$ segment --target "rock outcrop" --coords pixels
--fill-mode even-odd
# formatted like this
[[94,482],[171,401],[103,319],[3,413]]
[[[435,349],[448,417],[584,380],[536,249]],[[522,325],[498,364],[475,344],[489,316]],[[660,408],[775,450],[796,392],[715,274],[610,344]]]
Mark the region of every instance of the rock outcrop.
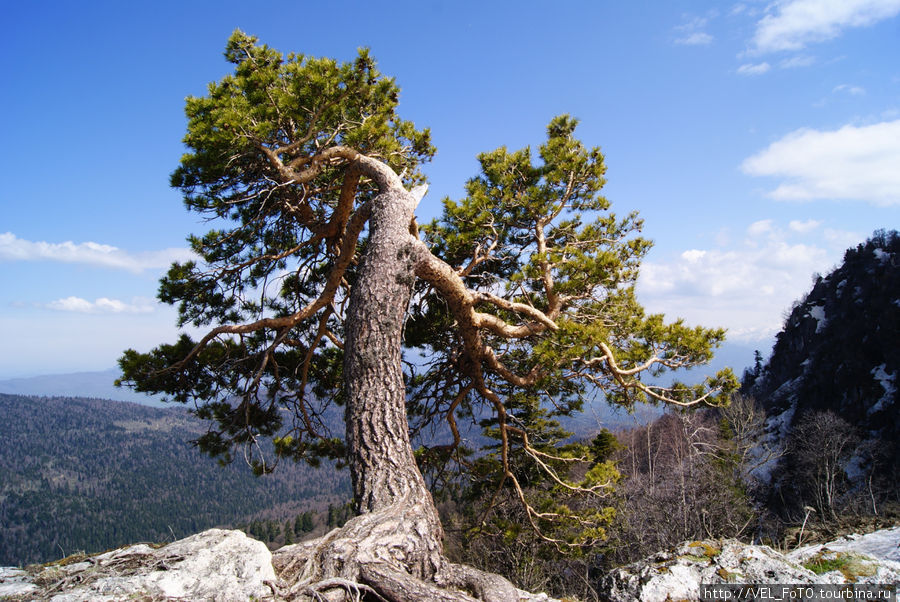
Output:
[[276,577],[271,561],[272,555],[264,544],[248,537],[243,532],[212,529],[158,548],[142,543],[94,556],[71,557],[58,562],[25,569],[0,569],[0,598],[16,600],[49,600],[60,602],[142,599],[214,600],[224,602],[271,598]]
[[[221,602],[256,600],[279,600],[280,585],[273,564],[273,556],[265,545],[238,531],[213,529],[161,547],[139,544],[92,556],[75,556],[53,563],[21,569],[0,569],[0,599],[12,601],[41,600],[64,602],[137,599],[146,600],[201,600]],[[866,535],[849,536],[823,545],[808,546],[784,555],[766,546],[743,544],[733,540],[711,540],[687,542],[672,551],[662,552],[637,563],[611,571],[600,583],[600,598],[614,602],[663,602],[669,600],[701,600],[701,585],[730,583],[775,584],[900,584],[900,526]],[[519,591],[518,601],[553,601],[548,596]]]
[[720,541],[712,540],[687,542],[672,551],[662,552],[637,563],[611,571],[603,580],[599,591],[602,598],[615,602],[663,602],[669,600],[701,600],[701,585],[734,583],[755,584],[900,584],[900,527],[862,536],[851,536],[827,544],[805,547],[784,555],[767,546],[745,544],[732,540]]

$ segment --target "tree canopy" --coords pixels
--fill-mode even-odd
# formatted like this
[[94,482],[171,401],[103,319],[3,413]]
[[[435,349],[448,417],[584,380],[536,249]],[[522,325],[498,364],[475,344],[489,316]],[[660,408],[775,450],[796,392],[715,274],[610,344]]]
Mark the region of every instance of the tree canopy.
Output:
[[[236,30],[224,52],[235,72],[210,85],[206,97],[187,99],[187,151],[172,176],[172,185],[182,191],[187,208],[209,218],[212,230],[189,239],[197,260],[173,266],[160,284],[159,299],[178,306],[179,323],[206,331],[197,341],[187,335],[145,353],[127,350],[120,361],[126,385],[195,405],[195,413],[211,422],[209,430],[198,442],[202,450],[227,459],[243,445],[260,472],[272,468],[260,441],[272,438],[276,455],[315,462],[324,455],[350,463],[358,512],[373,512],[407,495],[399,480],[422,480],[413,462],[406,432],[408,423],[416,434],[446,422],[453,441],[435,447],[443,459],[462,460],[458,417],[489,418],[489,433],[497,439],[492,488],[517,492],[533,524],[565,513],[531,506],[512,457],[526,459],[557,488],[593,492],[607,485],[603,470],[591,469],[573,481],[566,468],[573,459],[590,463],[589,447],[561,447],[546,418],[580,410],[584,395],[600,390],[609,402],[627,406],[648,400],[682,405],[722,402],[736,384],[729,370],[696,385],[658,385],[663,372],[705,364],[725,331],[689,326],[644,312],[633,293],[639,267],[651,244],[639,235],[642,223],[635,213],[617,217],[602,194],[606,169],[600,148],[587,148],[575,135],[577,120],[566,115],[553,118],[538,151],[500,149],[480,155],[481,173],[467,182],[463,200],[445,199],[441,217],[420,228],[413,219],[415,207],[425,193],[423,166],[435,153],[428,133],[396,115],[399,87],[379,72],[366,49],[350,63],[277,52]],[[385,462],[412,468],[387,478],[388,495],[372,484],[379,461],[370,458],[384,437]],[[334,406],[345,406],[346,435],[333,426]],[[442,573],[435,567],[407,571],[419,576]]]

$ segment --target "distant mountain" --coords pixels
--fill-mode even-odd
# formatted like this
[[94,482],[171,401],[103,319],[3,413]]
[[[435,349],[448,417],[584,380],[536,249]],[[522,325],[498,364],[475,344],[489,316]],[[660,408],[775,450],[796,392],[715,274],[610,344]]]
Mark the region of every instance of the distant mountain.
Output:
[[[23,378],[0,380],[0,393],[13,395],[91,398],[131,402],[151,407],[183,407],[179,404],[169,404],[161,401],[162,396],[138,393],[127,387],[117,387],[112,383],[122,375],[118,368],[111,368],[106,370],[60,374],[49,374]],[[613,430],[632,427],[636,424],[644,424],[660,415],[661,411],[651,406],[640,406],[631,415],[623,410],[611,407],[601,399],[596,402],[586,406],[584,414],[573,418],[566,427],[581,432],[593,432],[602,428]],[[729,342],[724,343],[716,352],[715,357],[709,365],[678,375],[679,379],[688,382],[699,382],[729,365],[738,374],[753,361],[754,347],[740,343]]]
[[[876,472],[897,494],[896,479],[900,477],[900,384],[897,377],[900,372],[900,233],[878,231],[866,242],[846,251],[842,265],[826,276],[817,277],[811,291],[794,305],[777,337],[771,356],[766,363],[745,372],[742,392],[756,398],[768,412],[771,436],[787,440],[788,452],[782,460],[782,482],[809,475],[813,459],[799,457],[799,446],[790,447],[790,436],[806,421],[808,434],[819,428],[824,434],[810,446],[813,454],[825,459],[827,445],[841,438],[854,442],[840,453],[847,478],[851,480],[875,466],[882,466]],[[834,483],[826,483],[832,491],[826,491],[830,497],[840,488]],[[826,416],[817,426],[812,424],[813,416]]]
[[776,340],[771,356],[758,375],[749,374],[745,382],[745,391],[759,399],[770,412],[780,412],[794,406],[797,410],[831,410],[855,426],[880,435],[885,440],[900,440],[900,409],[897,377],[900,372],[900,234],[895,232],[877,234],[865,243],[847,251],[842,265],[824,278],[819,276],[807,296],[795,304]]
[[200,454],[189,442],[204,432],[205,424],[180,408],[151,408],[125,402],[67,397],[32,397],[0,394],[0,547],[0,566],[50,561],[77,551],[96,552],[137,541],[159,542],[185,536],[213,526],[234,526],[258,517],[283,521],[307,510],[323,511],[329,503],[342,503],[350,497],[349,474],[326,465],[317,470],[305,464],[281,463],[274,474],[255,478],[242,458],[225,467]]
[[122,375],[118,367],[102,371],[84,372],[61,374],[53,374],[4,380],[0,380],[0,393],[20,395],[65,396],[128,401],[153,407],[162,407],[166,405],[161,400],[161,396],[152,396],[141,393],[137,393],[126,387],[121,388],[114,386],[114,381]]

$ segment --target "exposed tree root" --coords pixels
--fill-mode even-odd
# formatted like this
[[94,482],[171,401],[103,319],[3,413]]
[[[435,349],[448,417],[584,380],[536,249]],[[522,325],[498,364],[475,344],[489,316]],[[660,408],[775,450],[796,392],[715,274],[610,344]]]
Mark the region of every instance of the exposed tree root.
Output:
[[439,542],[433,540],[433,518],[427,513],[417,513],[407,504],[397,504],[388,508],[353,518],[344,527],[332,531],[318,539],[282,548],[273,554],[273,564],[281,582],[276,587],[278,597],[287,600],[340,602],[370,600],[381,600],[389,602],[415,602],[422,601],[447,602],[514,602],[531,598],[502,577],[469,567],[448,562],[442,555]]

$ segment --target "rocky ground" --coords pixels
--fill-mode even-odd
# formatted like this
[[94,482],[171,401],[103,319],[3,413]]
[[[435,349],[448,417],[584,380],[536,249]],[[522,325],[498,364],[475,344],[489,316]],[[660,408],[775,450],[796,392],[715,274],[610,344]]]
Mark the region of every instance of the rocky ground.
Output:
[[[241,532],[213,529],[161,547],[139,544],[93,556],[76,555],[57,562],[22,569],[0,568],[0,600],[51,600],[57,602],[134,599],[151,600],[178,599],[227,601],[276,600],[279,588],[270,550]],[[854,535],[782,554],[766,546],[747,545],[733,540],[713,540],[686,542],[674,550],[659,553],[640,562],[610,572],[601,582],[600,596],[614,602],[682,600],[700,600],[700,584],[745,583],[762,584],[871,583],[900,585],[900,526],[864,535]],[[520,600],[551,600],[547,596],[521,593]]]
[[264,544],[248,537],[243,532],[213,529],[157,548],[142,543],[94,556],[74,556],[54,563],[21,569],[0,569],[0,599],[51,600],[58,602],[97,600],[119,600],[145,596],[155,599],[173,598],[198,600],[241,601],[271,597],[272,591],[268,584],[276,581],[269,550]]
[[832,542],[800,548],[787,554],[780,553],[767,546],[750,545],[731,540],[720,541],[714,540],[686,542],[674,550],[659,553],[640,562],[611,571],[601,582],[601,596],[613,602],[663,602],[669,600],[701,600],[701,584],[722,584],[733,583],[756,584],[892,584],[896,587],[900,581],[900,526],[865,535],[851,535]]

